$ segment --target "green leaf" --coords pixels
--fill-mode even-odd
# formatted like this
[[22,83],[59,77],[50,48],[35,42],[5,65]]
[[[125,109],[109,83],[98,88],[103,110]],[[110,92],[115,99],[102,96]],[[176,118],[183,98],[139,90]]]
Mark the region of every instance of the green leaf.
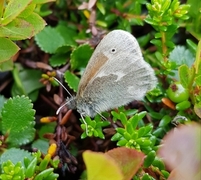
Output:
[[195,59],[190,51],[183,46],[176,46],[170,54],[169,59],[169,60],[177,63],[177,65],[180,65],[185,64],[189,66],[187,67],[191,67],[194,62]]
[[184,88],[188,88],[191,82],[193,74],[191,70],[188,66],[184,64],[185,65],[183,65],[178,68],[180,81],[182,85]]
[[148,45],[146,44],[150,42],[150,34],[149,34],[142,36],[137,39],[138,43],[139,41],[140,47],[145,47],[143,46]]
[[34,30],[32,25],[30,23],[23,19],[19,18],[15,18],[12,22],[5,26],[0,27],[0,33],[2,37],[7,37],[14,40],[21,40],[25,39],[30,38],[33,36],[33,30]]
[[42,4],[50,2],[55,2],[57,0],[33,0],[32,4],[33,3],[38,4]]
[[53,172],[54,169],[53,168],[49,168],[41,172],[35,176],[34,180],[39,180],[46,179],[47,178],[48,180],[48,176],[50,176]]
[[196,53],[197,45],[198,44],[195,44],[192,40],[188,39],[186,41],[188,46],[192,53]]
[[163,117],[163,114],[156,112],[153,111],[149,112],[149,115],[153,118],[159,120]]
[[171,9],[173,12],[177,10],[179,8],[180,2],[177,0],[173,0],[171,4]]
[[150,146],[152,143],[150,140],[143,137],[139,138],[136,140],[136,144],[137,142],[141,147],[142,148],[147,146],[151,147]]
[[[150,138],[149,136],[149,139],[151,142],[152,143],[151,146],[154,146],[156,143],[157,138],[154,136],[152,134]],[[153,128],[152,127],[152,129],[153,129]]]
[[199,103],[195,104],[194,109],[195,112],[198,117],[201,118],[201,102],[197,102]]
[[[36,92],[38,92],[39,89],[44,86],[43,84],[39,82],[39,80],[41,77],[41,71],[37,70],[28,69],[24,69],[20,71],[19,72],[17,68],[15,68],[13,72],[13,77],[14,75],[15,82],[12,87],[12,94],[13,96],[20,95],[27,95],[34,101],[37,99],[38,95]],[[37,94],[32,94],[35,93]]]
[[120,117],[119,113],[118,113],[115,111],[111,111],[111,113],[113,117],[113,120],[115,118],[116,119],[120,119]]
[[13,146],[18,147],[21,145],[26,144],[33,140],[35,136],[35,132],[34,125],[35,125],[34,118],[35,111],[32,109],[33,105],[30,100],[26,97],[24,96],[20,96],[22,97],[16,96],[18,97],[11,98],[5,103],[3,108],[2,109],[2,131],[4,135],[8,134],[7,142],[8,142],[11,147]]
[[159,33],[155,33],[155,38],[158,39],[156,38],[161,38],[162,37],[162,33],[158,32]]
[[[165,26],[160,26],[158,27],[160,31],[162,31],[166,32],[167,31],[167,27]],[[155,27],[155,29],[156,29],[156,28]]]
[[151,132],[153,129],[153,125],[151,123],[145,126],[145,130],[144,134],[146,135],[150,133],[151,133]]
[[75,40],[75,38],[77,35],[77,29],[72,29],[74,28],[69,27],[69,24],[60,22],[60,23],[56,28],[56,29],[60,34],[63,38],[65,42],[65,44],[68,44],[70,46],[76,46],[77,44]]
[[26,178],[30,178],[34,175],[36,167],[37,161],[37,157],[34,157],[30,162],[30,163],[27,168],[26,167],[25,174]]
[[163,5],[161,7],[161,11],[165,11],[169,9],[171,2],[171,0],[167,0],[163,1],[164,2],[160,5]]
[[[1,116],[1,111],[3,106],[6,101],[6,98],[2,95],[0,95],[0,118]],[[1,130],[1,125],[0,127]],[[0,123],[1,124],[1,120]]]
[[120,117],[119,117],[121,121],[124,126],[127,124],[127,119],[126,115],[122,112],[120,112]]
[[54,133],[55,131],[56,126],[57,126],[56,122],[52,122],[50,123],[44,124],[39,127],[41,128],[37,130],[39,131],[37,132],[40,139],[48,141],[45,137],[44,139],[44,135],[48,133]]
[[66,64],[68,56],[68,54],[55,54],[53,55],[49,58],[50,65],[53,67],[56,67]]
[[201,75],[200,75],[195,78],[195,82],[197,86],[201,86]]
[[134,141],[135,140],[138,138],[138,132],[136,131],[134,131],[131,137]]
[[174,43],[172,42],[172,38],[175,34],[178,28],[178,25],[177,24],[173,24],[167,27],[166,37],[168,40],[169,41],[172,43],[173,43],[172,47],[174,48],[174,45],[173,47]]
[[96,129],[97,133],[98,133],[97,136],[98,137],[102,139],[105,139],[105,137],[102,131],[102,129]]
[[106,25],[105,21],[96,20],[96,24],[103,27],[107,27],[107,23]]
[[30,27],[32,28],[32,32],[29,37],[30,38],[34,36],[41,31],[45,27],[46,23],[39,15],[33,12],[28,16],[26,17],[21,18],[23,19],[27,22],[30,23]]
[[157,59],[158,60],[160,61],[158,62],[162,62],[164,58],[161,52],[157,51],[156,53],[155,51],[155,55]]
[[18,52],[20,48],[17,45],[7,38],[1,38],[0,36],[0,64],[4,61],[9,59],[13,56]]
[[34,9],[35,11],[36,6],[37,5],[32,3],[28,5],[25,10],[20,13],[18,17],[24,18],[28,16],[32,13],[33,13]]
[[177,109],[175,110],[182,111],[183,111],[189,108],[190,108],[191,104],[190,102],[186,100],[187,101],[183,101],[179,103],[177,103],[177,104],[175,108]]
[[32,0],[10,0],[8,4],[5,9],[5,11],[3,15],[3,17],[1,21],[2,25],[7,25],[9,23],[19,15],[28,5],[31,1]]
[[161,128],[157,128],[154,132],[153,130],[153,135],[157,137],[162,137],[166,134],[165,133],[164,129],[160,127]]
[[[144,20],[145,22],[149,24],[154,26],[155,25],[156,25],[155,21],[149,16],[151,15],[147,15],[147,16]],[[149,3],[148,5],[147,3],[147,8],[151,6],[149,6],[148,7]]]
[[198,43],[196,54],[195,66],[196,72],[195,73],[199,75],[201,75],[201,55],[200,57],[201,51],[201,39]]
[[162,175],[163,173],[164,178],[168,179],[168,178],[170,174],[169,172],[165,170],[161,170]]
[[44,86],[39,82],[39,80],[40,78],[42,73],[40,72],[42,71],[29,69],[25,69],[19,72],[21,73],[19,75],[23,85],[26,93],[28,94],[42,87]]
[[[56,51],[55,53],[64,54],[69,54],[70,50],[71,52],[72,50],[74,47],[74,46],[67,44],[60,46]],[[69,58],[69,55],[68,56]]]
[[172,119],[169,115],[165,115],[161,120],[158,126],[161,127],[167,126],[171,121]]
[[39,15],[34,12],[32,12],[35,7],[35,6],[32,5],[30,9],[28,8],[30,10],[26,10],[26,14],[25,12],[24,15],[21,15],[12,20],[13,21],[4,26],[1,26],[0,31],[1,36],[4,37],[8,37],[14,40],[20,40],[30,38],[34,36],[36,34],[43,29],[46,24],[46,23]]
[[31,160],[26,157],[24,157],[24,167],[27,168],[29,164],[31,161]]
[[116,128],[116,131],[123,136],[123,134],[127,131],[123,128]]
[[138,129],[137,133],[138,131],[138,138],[142,137],[143,135],[144,137],[145,131],[145,127],[140,127],[142,128]]
[[135,115],[138,111],[137,109],[129,109],[124,112],[126,115],[127,116],[131,116]]
[[8,71],[13,69],[14,64],[12,60],[10,59],[5,61],[1,63],[0,64],[0,71]]
[[111,124],[109,121],[101,121],[101,127],[105,127]]
[[65,42],[62,36],[61,35],[56,29],[49,26],[47,27],[46,27],[39,33],[35,36],[35,40],[38,45],[44,52],[52,54],[56,52],[57,49],[65,44]]
[[138,113],[138,121],[142,119],[146,116],[147,112],[145,111],[141,111],[143,112]]
[[104,16],[106,12],[106,11],[103,5],[103,3],[97,2],[96,5],[97,7]]
[[3,153],[0,157],[0,164],[2,167],[2,162],[5,162],[9,160],[13,163],[15,164],[19,162],[21,162],[24,167],[24,157],[25,157],[31,160],[32,158],[31,153],[30,153],[27,151],[20,149],[15,148],[11,148],[9,149],[8,149],[4,152]]
[[4,65],[6,64],[4,63],[9,62],[11,61],[11,64],[12,62],[13,61],[9,59],[16,54],[19,50],[20,48],[14,43],[10,40],[6,38],[1,38],[0,36],[0,70],[3,71],[7,70],[7,68],[5,67],[9,67]]
[[43,171],[48,168],[48,165],[50,161],[50,159],[47,155],[40,163],[39,168],[40,171]]
[[188,0],[187,3],[190,4],[189,14],[193,17],[195,18],[199,16],[200,14],[200,7],[201,3],[200,0]]
[[144,161],[144,165],[143,163],[144,167],[148,168],[152,163],[154,160],[156,156],[156,152],[154,151],[150,151],[147,155]]
[[122,139],[117,142],[117,146],[120,146],[121,147],[126,145],[127,141],[126,139]]
[[[143,26],[144,25],[144,21],[139,17],[141,16],[134,18],[133,17],[130,21],[130,22],[132,25],[136,25]],[[149,35],[151,34],[146,34]]]
[[7,162],[3,162],[2,169],[0,177],[0,179],[5,180],[9,179],[13,179],[18,180],[25,179],[24,170],[24,169],[21,162],[16,163],[15,165],[9,160],[5,161]]
[[167,40],[165,43],[165,44],[169,49],[173,49],[175,47],[174,43],[170,40]]
[[133,129],[137,129],[136,128],[138,124],[139,119],[138,118],[138,114],[136,114],[128,120],[132,123]]
[[[134,131],[135,130],[132,125],[131,122],[127,122],[126,127],[126,131],[130,134],[132,134]],[[129,140],[128,138],[127,140]]]
[[93,52],[93,50],[88,44],[84,44],[80,46],[75,49],[71,54],[71,67],[73,70],[78,69],[85,68]]
[[117,133],[113,135],[111,139],[111,141],[117,141],[121,139],[122,135],[118,133]]
[[120,1],[115,1],[115,5],[119,11],[123,11],[124,7],[122,6],[122,2]]
[[155,39],[154,39],[150,41],[151,43],[157,46],[161,47],[162,45],[162,44],[161,40]]
[[162,160],[156,156],[152,164],[160,169],[160,170],[164,170],[165,168],[165,166]]
[[106,14],[105,17],[105,21],[108,22],[115,22],[113,21],[117,19],[117,16],[114,14]]
[[49,147],[49,142],[46,140],[40,139],[38,139],[32,143],[32,148],[36,148],[36,149],[41,151],[42,153],[46,154]]
[[64,75],[65,81],[69,86],[69,87],[75,91],[76,92],[77,92],[80,79],[75,75],[69,71],[66,71]]

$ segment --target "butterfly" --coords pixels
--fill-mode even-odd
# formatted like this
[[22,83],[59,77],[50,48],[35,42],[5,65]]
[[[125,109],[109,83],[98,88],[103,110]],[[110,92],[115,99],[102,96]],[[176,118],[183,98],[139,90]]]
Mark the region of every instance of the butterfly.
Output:
[[142,100],[146,93],[151,90],[155,87],[157,83],[157,79],[155,75],[154,71],[150,65],[144,60],[141,52],[140,47],[135,37],[128,32],[121,30],[113,30],[104,37],[98,45],[93,53],[83,74],[79,83],[78,91],[75,97],[71,96],[64,105],[59,108],[58,113],[65,104],[69,109],[76,109],[80,113],[81,117],[90,116],[92,119],[96,114],[100,114],[102,112],[125,105],[135,100]]

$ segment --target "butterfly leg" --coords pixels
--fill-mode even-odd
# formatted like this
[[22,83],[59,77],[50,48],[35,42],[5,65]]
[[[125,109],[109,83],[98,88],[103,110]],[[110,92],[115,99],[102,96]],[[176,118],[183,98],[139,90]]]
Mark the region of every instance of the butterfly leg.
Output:
[[86,133],[88,136],[88,126],[83,116],[83,113],[80,113],[81,117],[83,121],[86,126]]

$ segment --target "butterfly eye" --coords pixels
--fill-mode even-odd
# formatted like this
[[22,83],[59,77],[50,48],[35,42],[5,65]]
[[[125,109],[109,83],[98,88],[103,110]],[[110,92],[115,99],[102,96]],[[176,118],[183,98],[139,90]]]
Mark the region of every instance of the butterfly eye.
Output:
[[116,53],[116,48],[113,48],[109,51],[113,54]]

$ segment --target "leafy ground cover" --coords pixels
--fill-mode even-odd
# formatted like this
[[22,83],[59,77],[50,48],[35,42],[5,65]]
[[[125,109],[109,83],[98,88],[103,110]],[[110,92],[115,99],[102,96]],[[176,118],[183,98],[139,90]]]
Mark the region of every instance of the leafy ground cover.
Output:
[[[119,180],[186,179],[198,180],[201,176],[201,128],[200,124],[201,112],[201,2],[197,0],[189,0],[185,2],[177,0],[135,0],[121,0],[117,1],[109,0],[91,0],[84,2],[77,0],[73,1],[35,0],[5,0],[0,2],[0,94],[0,179],[32,179],[36,180],[73,179]],[[68,90],[72,95],[76,94],[80,78],[96,46],[105,34],[115,29],[122,29],[131,33],[136,37],[140,45],[144,58],[154,69],[158,82],[156,88],[146,94],[145,98],[141,101],[135,101],[126,106],[102,113],[102,118],[99,114],[94,118],[87,117],[83,120],[76,111],[69,110],[64,106],[57,116],[56,110],[64,103],[69,95],[59,83],[54,80],[55,76]]]

